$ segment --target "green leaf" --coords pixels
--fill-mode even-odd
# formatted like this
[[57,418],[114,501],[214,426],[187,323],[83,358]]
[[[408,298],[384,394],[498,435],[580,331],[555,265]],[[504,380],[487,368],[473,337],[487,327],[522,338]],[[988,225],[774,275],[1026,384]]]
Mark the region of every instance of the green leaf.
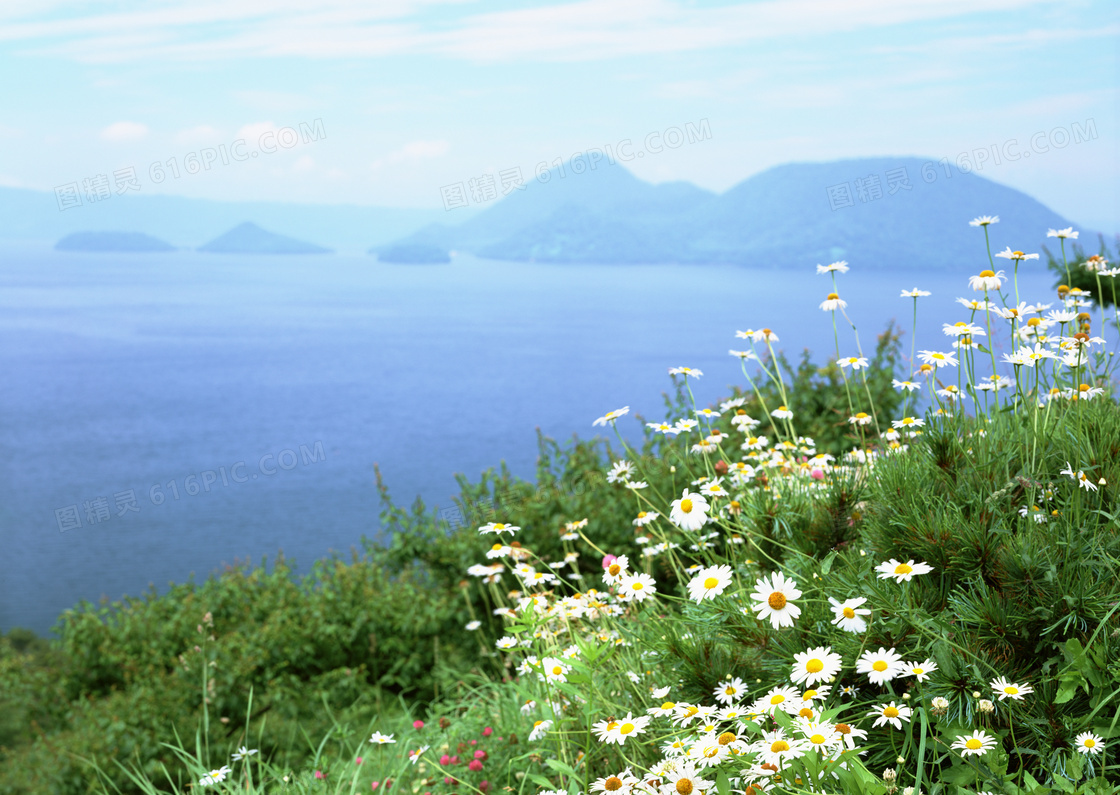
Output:
[[551,790],[555,788],[555,784],[543,776],[536,774],[530,773],[526,776],[543,788]]
[[827,575],[829,572],[837,556],[837,552],[833,551],[821,562],[821,571],[822,575]]
[[1083,762],[1080,754],[1074,753],[1068,762],[1066,768],[1067,773],[1075,782],[1081,779],[1083,771]]
[[974,769],[965,764],[956,764],[948,770],[941,773],[941,780],[961,786],[972,785],[976,778],[976,773]]
[[558,772],[571,777],[576,778],[578,777],[575,771],[568,765],[556,759],[545,759],[545,764]]
[[1075,791],[1075,785],[1069,780],[1059,775],[1055,775],[1053,781],[1056,788],[1064,792],[1069,792],[1071,793]]
[[716,784],[719,795],[729,795],[730,789],[730,783],[724,770],[720,770],[717,776]]

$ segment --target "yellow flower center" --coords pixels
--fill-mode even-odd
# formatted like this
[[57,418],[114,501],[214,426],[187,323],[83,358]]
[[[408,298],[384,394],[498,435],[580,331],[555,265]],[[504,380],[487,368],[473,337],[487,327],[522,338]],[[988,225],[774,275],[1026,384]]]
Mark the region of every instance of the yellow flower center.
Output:
[[824,664],[822,660],[816,658],[812,658],[806,664],[806,670],[810,673],[818,673],[823,670]]
[[965,742],[966,748],[972,750],[976,750],[981,748],[983,744],[979,739],[971,738]]
[[733,686],[729,686],[725,688],[725,694],[729,695],[733,695],[737,692],[736,690]]
[[899,710],[892,706],[887,706],[883,711],[883,716],[890,718],[895,718],[899,716]]
[[836,300],[839,298],[838,294],[834,293],[829,293],[826,300]]
[[846,735],[851,733],[851,728],[848,724],[840,723],[835,725],[835,729],[840,733]]
[[775,705],[782,703],[785,699],[785,696],[781,694],[774,694],[770,700],[770,704]]
[[807,707],[803,707],[798,713],[799,717],[803,717],[808,719],[812,719],[814,715],[813,710]]
[[682,499],[679,504],[682,512],[686,513],[690,513],[693,507],[693,502],[689,499]]
[[647,513],[643,511],[640,511],[637,518],[641,519],[646,517]]
[[620,573],[621,569],[620,565],[616,563],[612,563],[608,568],[608,571],[611,576],[616,576]]
[[502,548],[502,544],[498,543],[496,543],[492,545],[492,550],[496,551],[501,549]]
[[736,740],[737,738],[735,734],[731,732],[725,732],[718,736],[718,743],[725,746]]
[[695,715],[699,712],[699,708],[695,706],[689,706],[686,712],[686,717],[691,717]]
[[616,791],[622,788],[622,781],[616,776],[611,776],[604,781],[604,789],[608,791]]
[[989,278],[996,276],[992,270],[983,270],[979,275],[983,278]]
[[707,758],[712,758],[718,755],[719,751],[719,747],[710,747],[704,750],[704,756]]
[[902,575],[911,573],[914,570],[911,566],[905,563],[900,563],[895,567],[894,572],[895,574]]
[[636,581],[638,582],[633,583],[632,588],[635,590],[640,590],[644,589],[644,585],[645,584],[640,581]]
[[714,577],[709,577],[704,580],[703,584],[704,588],[709,590],[713,589],[718,586],[719,582],[718,578]]
[[803,701],[808,701],[816,697],[818,691],[814,689],[809,689],[802,695]]
[[1018,258],[1023,258],[1025,254],[1024,252],[1020,251],[1013,251],[1012,253],[1013,257]]
[[774,591],[769,597],[767,601],[770,608],[774,610],[781,610],[786,606],[787,602],[785,595],[780,592]]
[[661,706],[661,710],[672,710],[675,706],[675,702],[664,702]]
[[693,785],[690,779],[686,778],[680,778],[674,787],[679,795],[690,795],[693,791]]
[[1086,384],[1081,384],[1079,387],[1079,391],[1084,392],[1088,391],[1090,388],[1090,386]]
[[814,744],[818,745],[823,744],[826,740],[825,736],[818,733],[814,734],[810,737],[810,741]]
[[534,728],[538,727],[539,726],[543,723],[543,720],[539,720],[534,723]]
[[789,744],[783,740],[778,740],[773,742],[770,749],[774,753],[784,752],[790,750]]
[[623,735],[627,735],[635,730],[635,725],[628,722],[623,724],[619,729],[619,733]]
[[784,405],[780,405],[779,408],[779,410],[783,411],[787,411],[788,410],[786,406]]
[[1015,695],[1019,693],[1019,689],[1014,686],[1008,686],[1004,688],[1004,692],[1009,695]]
[[850,607],[844,607],[842,611],[843,616],[848,619],[856,618],[856,613],[854,609]]
[[552,673],[557,676],[562,675],[563,673],[563,668],[558,665],[552,669]]
[[857,419],[863,419],[868,417],[869,416],[867,413],[863,412],[859,412],[855,415]]
[[1096,746],[1096,741],[1092,738],[1086,738],[1083,743],[1084,747],[1088,748],[1092,748]]
[[878,660],[873,663],[872,667],[874,671],[881,672],[886,671],[888,667],[888,663],[882,660]]

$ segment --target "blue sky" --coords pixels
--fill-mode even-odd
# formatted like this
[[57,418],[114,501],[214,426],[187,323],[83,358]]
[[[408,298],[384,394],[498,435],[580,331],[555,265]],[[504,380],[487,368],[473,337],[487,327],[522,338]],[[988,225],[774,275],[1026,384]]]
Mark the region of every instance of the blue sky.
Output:
[[[144,192],[206,197],[439,208],[442,186],[518,166],[530,179],[535,166],[631,138],[637,151],[648,133],[707,121],[711,138],[635,158],[627,167],[649,181],[688,180],[717,192],[777,163],[882,155],[916,155],[952,161],[977,149],[1030,153],[1029,157],[982,164],[981,174],[1028,192],[1081,226],[1120,233],[1120,3],[1009,0],[766,0],[746,3],[613,0],[556,3],[260,0],[29,3],[0,0],[0,79],[4,85],[0,135],[0,184],[44,189],[132,166]],[[256,151],[261,134],[320,120],[326,137],[257,153],[240,163],[224,155],[196,174],[185,173],[185,155],[245,140]],[[173,159],[181,174],[154,184],[150,165]],[[1083,140],[1059,145],[1077,124]]]

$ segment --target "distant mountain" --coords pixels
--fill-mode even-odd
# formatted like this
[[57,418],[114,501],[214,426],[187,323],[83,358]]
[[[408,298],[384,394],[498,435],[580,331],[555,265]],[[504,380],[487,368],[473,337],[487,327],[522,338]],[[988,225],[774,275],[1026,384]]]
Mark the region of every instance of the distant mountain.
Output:
[[332,253],[331,249],[326,248],[285,236],[270,232],[250,222],[244,222],[197,249],[209,253],[255,254],[317,254]]
[[174,251],[175,247],[164,241],[146,234],[134,232],[106,231],[87,231],[74,233],[64,237],[56,243],[55,249],[63,251],[106,252],[147,252]]
[[370,247],[397,239],[437,219],[447,217],[445,210],[370,207],[343,205],[218,201],[131,192],[92,203],[82,195],[82,204],[61,209],[55,193],[0,186],[0,239],[55,241],[68,234],[93,229],[132,229],[157,237],[179,247],[194,248],[207,242],[243,219],[250,218],[265,228],[278,229],[297,238],[313,240],[337,249],[361,253]]
[[[493,259],[566,263],[720,263],[770,267],[801,266],[844,259],[861,264],[904,269],[943,268],[984,260],[982,233],[967,222],[981,214],[999,215],[1002,223],[989,227],[994,252],[1006,247],[1037,252],[1046,239],[1047,229],[1074,225],[1028,195],[975,174],[943,169],[937,162],[914,158],[871,158],[781,165],[751,177],[719,195],[682,182],[655,185],[641,181],[620,166],[605,166],[579,175],[555,168],[545,183],[534,181],[457,226],[431,224],[400,240],[399,244],[439,246]],[[1081,240],[1092,239],[1094,233],[1082,229]]]

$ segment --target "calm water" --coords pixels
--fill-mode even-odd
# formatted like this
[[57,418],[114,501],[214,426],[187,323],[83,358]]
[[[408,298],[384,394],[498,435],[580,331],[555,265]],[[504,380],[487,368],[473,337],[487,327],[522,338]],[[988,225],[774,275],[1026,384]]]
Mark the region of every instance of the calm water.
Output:
[[[20,625],[47,632],[61,611],[82,599],[116,598],[207,574],[233,560],[271,561],[280,548],[306,573],[314,560],[378,535],[378,501],[372,466],[378,461],[396,500],[450,506],[456,471],[473,476],[504,459],[517,475],[534,475],[536,426],[557,439],[592,434],[591,420],[624,404],[654,420],[663,417],[662,392],[670,387],[667,368],[684,364],[704,370],[695,396],[708,403],[742,380],[737,360],[727,355],[737,328],[772,326],[790,354],[808,346],[824,355],[833,348],[830,317],[816,308],[831,286],[810,263],[799,273],[703,266],[554,266],[499,263],[462,258],[447,266],[386,266],[369,257],[227,257],[181,252],[163,255],[60,254],[43,248],[6,251],[0,258],[0,467],[0,630]],[[949,274],[859,269],[838,278],[866,350],[892,316],[909,329],[911,302],[898,292],[917,286],[935,293],[922,301],[918,346],[948,349],[939,323],[968,317],[952,301],[968,294],[966,276],[984,266],[978,261]],[[1048,295],[1050,279],[1035,266],[1035,275],[1023,277],[1024,298]],[[849,333],[841,332],[841,351],[855,353]]]

